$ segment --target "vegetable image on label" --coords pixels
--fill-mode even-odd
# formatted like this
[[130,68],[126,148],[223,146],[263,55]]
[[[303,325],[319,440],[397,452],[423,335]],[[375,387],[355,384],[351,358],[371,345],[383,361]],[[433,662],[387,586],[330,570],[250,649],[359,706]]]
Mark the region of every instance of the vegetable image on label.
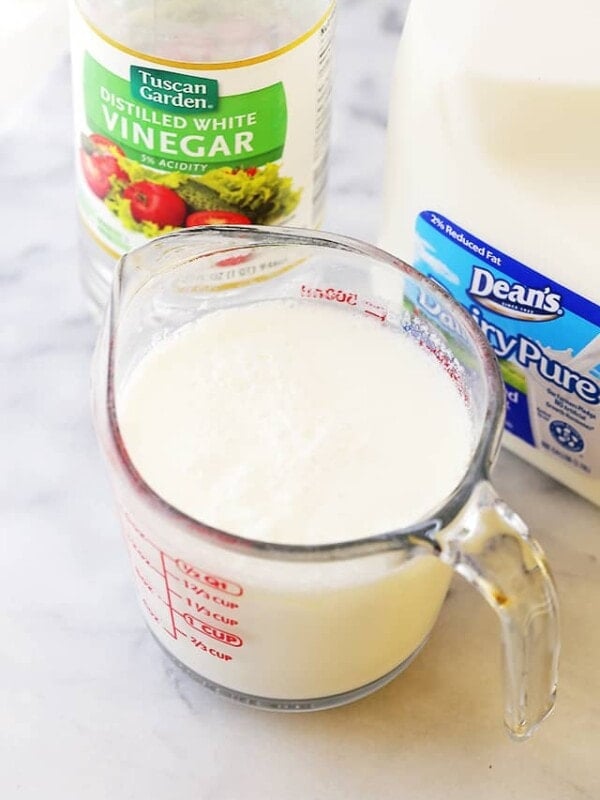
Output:
[[238,213],[226,211],[197,211],[189,215],[186,219],[186,227],[190,227],[206,225],[239,225],[250,224],[251,220],[245,215]]
[[165,186],[149,181],[140,181],[128,186],[123,192],[123,197],[130,201],[130,208],[133,218],[139,223],[148,222],[153,223],[162,228],[169,226],[177,227],[183,223],[187,212],[186,204],[177,193]]
[[148,238],[185,226],[208,224],[275,224],[294,210],[299,201],[301,193],[292,189],[291,180],[279,176],[279,165],[271,164],[265,167],[242,170],[224,168],[207,172],[202,178],[189,177],[181,173],[161,174],[141,167],[124,156],[95,153],[90,154],[82,148],[80,155],[82,172],[89,189],[119,221],[125,229],[142,234]]
[[99,134],[93,134],[89,137],[82,136],[82,146],[80,152],[80,158],[81,168],[86,182],[93,193],[100,199],[104,199],[113,186],[113,179],[125,186],[129,181],[129,175],[120,165],[116,157],[124,155],[122,150],[109,140]]

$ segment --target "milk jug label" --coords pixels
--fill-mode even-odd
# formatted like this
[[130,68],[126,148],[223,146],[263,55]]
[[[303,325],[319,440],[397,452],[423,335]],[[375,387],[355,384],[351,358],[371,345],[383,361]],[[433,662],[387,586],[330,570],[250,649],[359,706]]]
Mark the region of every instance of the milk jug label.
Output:
[[78,205],[83,222],[96,241],[113,256],[118,256],[154,236],[183,227],[210,224],[289,224],[308,227],[319,224],[323,212],[330,104],[330,62],[333,4],[321,20],[303,36],[278,50],[241,61],[203,64],[163,60],[130,49],[102,34],[75,9],[73,16],[72,52],[77,153]]
[[[593,477],[600,475],[600,307],[483,241],[442,215],[428,210],[417,217],[415,268],[444,286],[467,310],[487,339],[498,358],[505,385],[507,408],[506,430],[581,473]],[[436,312],[424,303],[422,311],[429,315]]]

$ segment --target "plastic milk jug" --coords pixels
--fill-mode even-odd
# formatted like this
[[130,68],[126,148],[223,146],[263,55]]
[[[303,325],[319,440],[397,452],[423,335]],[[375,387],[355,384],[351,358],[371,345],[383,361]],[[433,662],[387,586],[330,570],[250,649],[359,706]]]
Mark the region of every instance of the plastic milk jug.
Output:
[[498,356],[505,383],[507,406],[505,444],[512,450],[595,503],[600,504],[600,128],[600,4],[595,0],[575,0],[566,7],[530,0],[413,0],[400,46],[393,85],[387,159],[386,197],[382,245],[443,285],[468,309]]

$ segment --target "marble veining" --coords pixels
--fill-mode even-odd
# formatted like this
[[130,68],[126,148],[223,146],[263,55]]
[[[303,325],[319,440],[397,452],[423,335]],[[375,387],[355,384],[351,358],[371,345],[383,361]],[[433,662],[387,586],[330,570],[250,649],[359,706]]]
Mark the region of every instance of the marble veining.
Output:
[[[502,453],[495,472],[497,486],[508,502],[524,516],[545,547],[555,572],[562,604],[563,652],[558,710],[531,742],[516,746],[502,733],[498,630],[492,613],[466,584],[456,581],[430,642],[412,667],[388,687],[352,706],[312,715],[277,715],[239,707],[210,694],[173,666],[145,631],[136,604],[105,473],[95,442],[89,414],[89,361],[96,333],[78,283],[68,62],[67,55],[44,77],[12,129],[0,137],[2,246],[0,257],[0,359],[2,363],[2,477],[0,481],[0,796],[9,800],[171,800],[178,797],[226,800],[476,799],[595,800],[600,796],[600,635],[600,515],[597,509],[511,455]],[[374,241],[380,217],[386,111],[393,54],[404,19],[406,0],[341,0],[337,41],[336,82],[328,228]]]

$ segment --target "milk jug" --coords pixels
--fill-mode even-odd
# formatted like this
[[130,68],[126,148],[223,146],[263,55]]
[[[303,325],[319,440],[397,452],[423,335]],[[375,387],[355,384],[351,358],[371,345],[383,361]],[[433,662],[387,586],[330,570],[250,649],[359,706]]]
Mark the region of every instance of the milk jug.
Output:
[[[507,414],[504,443],[513,451],[595,503],[600,504],[600,222],[600,56],[597,38],[600,27],[600,5],[594,0],[574,0],[567,6],[524,0],[413,0],[399,49],[391,100],[382,245],[443,285],[467,308],[498,356],[505,384]],[[423,314],[435,315],[437,309],[424,307]],[[455,321],[446,318],[445,325],[453,330]]]

